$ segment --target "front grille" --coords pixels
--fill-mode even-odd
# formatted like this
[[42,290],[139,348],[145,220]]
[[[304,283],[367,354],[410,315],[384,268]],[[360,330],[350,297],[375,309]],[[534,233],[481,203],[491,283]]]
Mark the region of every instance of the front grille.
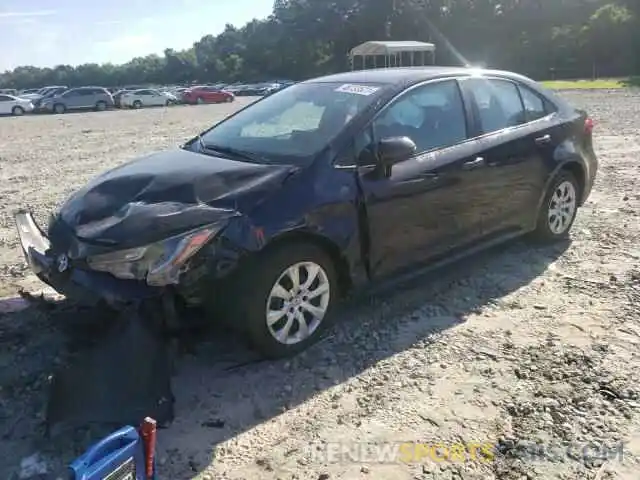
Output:
[[131,457],[117,468],[117,469],[105,477],[104,480],[136,480],[136,472],[135,465],[133,457]]

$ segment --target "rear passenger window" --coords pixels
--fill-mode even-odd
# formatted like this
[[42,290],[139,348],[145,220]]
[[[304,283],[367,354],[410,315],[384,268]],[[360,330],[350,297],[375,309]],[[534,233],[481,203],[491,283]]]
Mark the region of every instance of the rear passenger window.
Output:
[[533,121],[545,117],[548,113],[546,110],[544,100],[530,89],[521,85],[520,90],[524,106],[527,121]]
[[525,113],[517,86],[510,81],[478,78],[473,78],[465,81],[465,85],[471,92],[477,104],[481,133],[485,134],[516,126],[525,122]]

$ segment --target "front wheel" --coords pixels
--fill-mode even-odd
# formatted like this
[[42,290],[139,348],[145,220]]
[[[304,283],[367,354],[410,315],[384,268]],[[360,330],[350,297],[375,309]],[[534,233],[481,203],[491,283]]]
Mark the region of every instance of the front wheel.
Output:
[[15,106],[12,110],[12,115],[16,116],[20,116],[24,115],[25,111],[23,108],[19,106]]
[[575,219],[577,213],[578,203],[579,185],[575,177],[571,172],[563,170],[556,177],[552,182],[548,190],[538,216],[536,228],[533,234],[536,239],[547,242],[563,239],[567,237]]
[[305,349],[317,341],[330,324],[332,311],[338,296],[337,275],[331,258],[321,249],[313,245],[302,244],[276,249],[260,257],[240,274],[233,292],[232,320],[248,338],[250,344],[264,356],[270,358],[279,358],[294,355]]
[[140,109],[142,106],[142,102],[138,100],[135,100],[132,105],[134,109]]
[[66,109],[65,105],[61,104],[56,104],[53,109],[54,113],[58,114],[62,114],[65,113]]
[[98,101],[95,107],[97,111],[102,111],[106,110],[107,106],[105,102],[101,101]]
[[196,101],[197,104],[202,104],[204,103],[204,99],[202,97],[198,97]]

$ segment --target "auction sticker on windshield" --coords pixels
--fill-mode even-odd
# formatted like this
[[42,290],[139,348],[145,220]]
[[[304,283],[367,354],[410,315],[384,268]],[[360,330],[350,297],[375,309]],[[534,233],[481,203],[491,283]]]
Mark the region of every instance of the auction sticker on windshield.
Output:
[[372,94],[379,90],[379,87],[376,87],[364,85],[348,84],[344,84],[339,87],[334,91],[339,92],[348,93],[367,96]]

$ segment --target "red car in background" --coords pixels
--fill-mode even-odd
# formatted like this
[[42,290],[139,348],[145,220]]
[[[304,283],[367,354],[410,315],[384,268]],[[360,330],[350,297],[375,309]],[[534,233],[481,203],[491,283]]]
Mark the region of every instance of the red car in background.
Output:
[[216,103],[224,103],[233,102],[235,98],[234,94],[215,87],[205,86],[196,86],[184,91],[182,95],[184,103],[193,104]]

